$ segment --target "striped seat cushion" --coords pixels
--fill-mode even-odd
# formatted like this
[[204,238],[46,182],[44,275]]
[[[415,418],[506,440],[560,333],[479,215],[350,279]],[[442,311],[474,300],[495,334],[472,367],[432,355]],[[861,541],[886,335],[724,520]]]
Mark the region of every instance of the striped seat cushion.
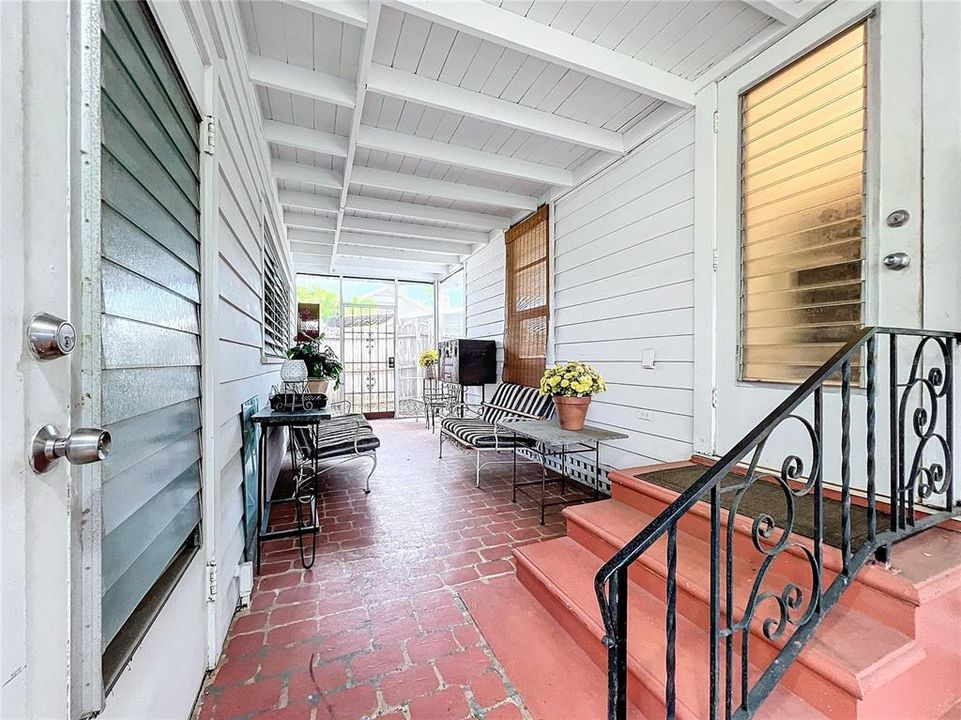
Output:
[[476,448],[488,448],[499,447],[510,448],[516,446],[528,447],[533,444],[528,438],[514,438],[513,434],[503,430],[496,434],[494,426],[479,418],[464,418],[450,417],[442,420],[442,429],[466,445]]
[[294,439],[301,454],[308,459],[323,459],[352,454],[356,451],[365,452],[374,450],[380,446],[380,442],[374,433],[368,421],[360,414],[351,414],[332,418],[318,425],[316,435],[312,439],[313,428],[305,427],[293,428]]
[[529,415],[546,418],[551,417],[554,411],[554,405],[550,396],[541,396],[539,389],[508,383],[501,383],[497,387],[490,401],[485,406],[482,417],[488,424],[493,425],[502,420],[517,416],[512,415],[508,410],[514,410]]

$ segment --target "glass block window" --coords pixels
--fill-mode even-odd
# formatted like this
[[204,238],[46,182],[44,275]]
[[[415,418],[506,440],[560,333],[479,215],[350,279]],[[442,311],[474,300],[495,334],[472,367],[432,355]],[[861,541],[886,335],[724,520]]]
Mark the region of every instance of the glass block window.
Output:
[[742,381],[802,382],[863,325],[863,271],[867,66],[867,36],[864,22],[832,39],[744,93],[741,98],[741,327],[739,362]]

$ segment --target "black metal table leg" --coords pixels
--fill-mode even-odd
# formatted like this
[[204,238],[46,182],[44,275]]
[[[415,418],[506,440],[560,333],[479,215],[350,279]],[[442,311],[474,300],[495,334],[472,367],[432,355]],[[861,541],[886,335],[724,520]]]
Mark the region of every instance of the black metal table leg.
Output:
[[595,444],[595,450],[594,491],[593,496],[596,501],[599,496],[599,442]]
[[258,442],[258,494],[256,526],[256,570],[259,575],[261,564],[261,544],[264,531],[263,523],[265,522],[264,504],[266,492],[266,442],[267,428],[261,428],[260,435]]
[[546,491],[546,479],[547,475],[546,462],[546,453],[544,444],[542,442],[541,447],[541,456],[542,476],[541,485],[540,508],[540,524],[545,525]]
[[517,503],[517,435],[515,431],[513,434],[512,460],[513,464],[512,489],[512,502]]

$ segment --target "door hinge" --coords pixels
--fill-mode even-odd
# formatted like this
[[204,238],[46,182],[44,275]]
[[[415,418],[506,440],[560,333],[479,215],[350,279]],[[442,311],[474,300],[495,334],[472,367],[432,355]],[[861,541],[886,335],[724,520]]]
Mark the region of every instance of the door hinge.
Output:
[[716,387],[712,388],[711,395],[711,404],[712,408],[716,408],[717,406],[717,391]]
[[719,116],[717,111],[714,111],[713,116],[713,132],[717,135],[719,128]]
[[716,248],[712,250],[712,270],[716,273],[718,269],[718,252]]
[[210,561],[206,564],[207,578],[207,602],[212,603],[216,601],[217,593],[217,565],[216,561]]
[[202,151],[210,156],[215,154],[217,137],[217,127],[215,117],[208,115],[203,117],[202,128]]

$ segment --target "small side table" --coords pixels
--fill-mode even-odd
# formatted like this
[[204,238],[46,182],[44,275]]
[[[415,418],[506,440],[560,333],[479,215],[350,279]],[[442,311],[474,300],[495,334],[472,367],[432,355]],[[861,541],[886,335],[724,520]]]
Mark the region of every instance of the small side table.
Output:
[[[330,408],[295,411],[276,411],[268,407],[261,410],[251,417],[251,421],[261,426],[259,446],[258,511],[257,530],[258,534],[257,553],[257,568],[259,572],[261,558],[260,543],[266,539],[296,536],[300,539],[301,558],[304,568],[313,566],[316,548],[316,534],[319,530],[316,493],[317,459],[314,458],[310,483],[301,483],[302,465],[297,455],[296,446],[291,436],[289,440],[294,481],[293,495],[272,500],[267,493],[268,427],[310,427],[314,429],[331,418]],[[268,530],[271,509],[274,504],[295,503],[297,526],[278,530]],[[312,535],[314,542],[308,561],[305,543],[306,535]],[[301,521],[302,506],[308,506],[310,514],[309,522]]]
[[[517,482],[517,443],[513,449],[513,501],[516,502],[518,491],[539,503],[541,514],[540,525],[545,524],[545,511],[547,507],[566,505],[599,498],[599,446],[601,442],[628,438],[626,434],[585,425],[582,429],[577,431],[562,429],[556,420],[527,420],[516,419],[499,421],[496,427],[533,442],[532,451],[540,455],[541,480]],[[546,502],[546,488],[549,483],[561,483],[561,497],[565,495],[568,480],[577,485],[583,485],[567,475],[567,456],[594,454],[594,477],[592,497],[581,497]],[[561,457],[561,471],[558,477],[548,480],[546,464],[547,457]],[[526,487],[540,485],[540,498],[527,492]]]
[[422,399],[425,410],[425,427],[434,432],[438,413],[443,414],[445,410],[458,402],[457,396],[449,384],[435,378],[423,378]]

